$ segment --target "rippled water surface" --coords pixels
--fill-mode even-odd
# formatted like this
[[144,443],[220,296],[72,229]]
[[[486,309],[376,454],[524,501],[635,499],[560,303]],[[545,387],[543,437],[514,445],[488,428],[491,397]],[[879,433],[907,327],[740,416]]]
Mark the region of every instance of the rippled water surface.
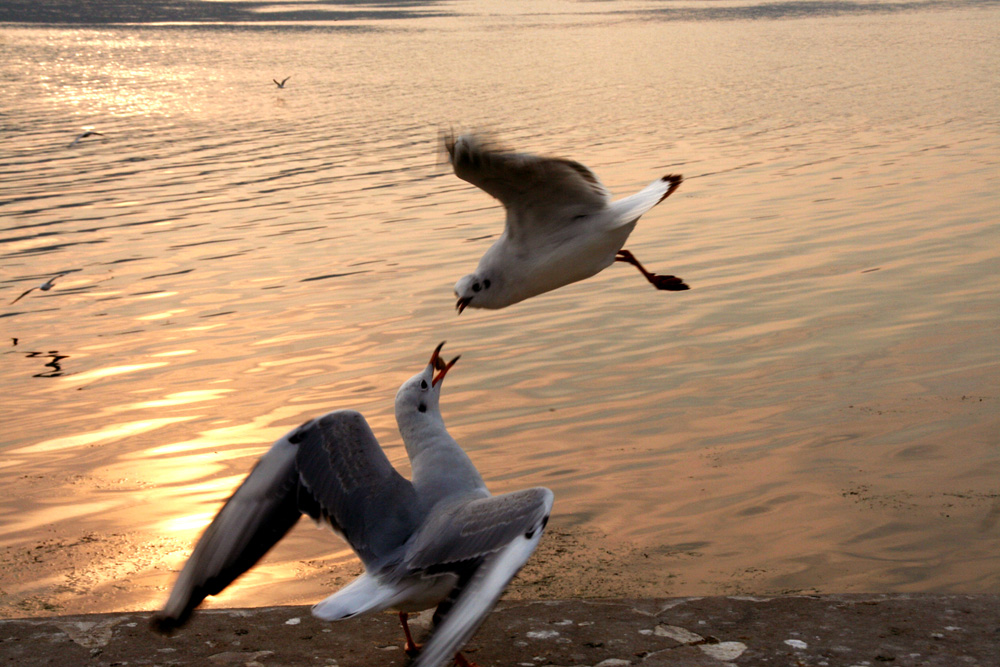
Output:
[[[1000,336],[1000,7],[995,3],[524,2],[511,5],[474,0],[332,15],[282,13],[278,2],[255,23],[225,15],[209,24],[108,23],[0,24],[0,67],[5,81],[0,117],[0,390],[4,394],[0,456],[0,616],[154,608],[197,535],[260,454],[283,432],[326,410],[351,407],[363,411],[394,463],[409,472],[391,409],[397,386],[423,366],[436,342],[463,358],[448,377],[442,400],[445,419],[495,492],[545,484],[557,494],[551,530],[511,594],[531,597],[857,591],[1000,591]],[[615,195],[629,194],[668,172],[685,174],[683,187],[641,220],[627,245],[650,268],[686,278],[689,293],[656,292],[630,267],[616,265],[592,279],[499,311],[455,313],[451,287],[499,234],[503,213],[489,197],[451,175],[440,152],[441,131],[488,129],[517,149],[577,158],[595,170]],[[359,570],[344,544],[305,522],[217,605],[313,602]],[[63,270],[53,289],[17,296]],[[69,145],[87,127],[103,133]]]

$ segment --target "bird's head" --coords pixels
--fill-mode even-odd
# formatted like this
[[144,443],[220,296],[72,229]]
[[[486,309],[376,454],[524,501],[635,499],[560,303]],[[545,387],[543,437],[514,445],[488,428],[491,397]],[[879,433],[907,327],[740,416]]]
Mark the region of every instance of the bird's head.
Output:
[[458,314],[462,313],[466,307],[479,308],[497,308],[504,304],[497,304],[498,288],[497,279],[487,272],[478,271],[475,273],[466,275],[457,282],[454,288],[454,292],[457,299],[456,306]]
[[439,398],[443,379],[450,369],[458,360],[459,356],[446,363],[439,354],[445,342],[441,342],[435,349],[427,366],[419,373],[413,376],[402,385],[396,395],[395,404],[396,419],[402,431],[406,425],[418,425],[430,419],[440,420]]

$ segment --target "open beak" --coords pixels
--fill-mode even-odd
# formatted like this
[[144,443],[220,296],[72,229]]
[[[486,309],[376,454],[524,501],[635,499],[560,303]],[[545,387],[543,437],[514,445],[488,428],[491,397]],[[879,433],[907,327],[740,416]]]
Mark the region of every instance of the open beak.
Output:
[[442,341],[435,349],[433,353],[429,363],[435,370],[439,370],[443,369],[445,365],[444,361],[440,357],[440,352],[444,345],[446,341]]
[[471,302],[472,298],[470,297],[465,297],[457,300],[456,307],[459,316],[464,310]]
[[457,356],[449,362],[445,363],[440,356],[440,352],[444,344],[443,340],[436,348],[433,353],[429,363],[435,370],[439,371],[437,375],[432,378],[432,387],[437,385],[445,376],[450,369],[458,360],[461,355]]

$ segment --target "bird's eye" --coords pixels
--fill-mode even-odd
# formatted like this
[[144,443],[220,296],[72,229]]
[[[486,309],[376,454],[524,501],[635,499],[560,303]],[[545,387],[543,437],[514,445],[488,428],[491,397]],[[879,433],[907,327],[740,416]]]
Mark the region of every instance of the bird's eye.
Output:
[[473,284],[472,288],[474,292],[479,292],[481,288],[481,286],[479,282],[477,282]]
[[421,379],[421,389],[422,389],[426,390],[428,387],[426,380]]
[[425,403],[420,403],[418,406],[418,411],[422,413],[424,413],[427,411],[427,407]]
[[489,288],[491,284],[489,279],[484,279],[483,282],[483,287],[487,289]]

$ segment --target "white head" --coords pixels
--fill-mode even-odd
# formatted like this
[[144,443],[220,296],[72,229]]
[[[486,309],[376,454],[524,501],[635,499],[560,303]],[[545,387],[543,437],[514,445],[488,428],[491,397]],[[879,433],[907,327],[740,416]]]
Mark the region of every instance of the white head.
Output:
[[455,295],[457,299],[456,308],[460,315],[466,307],[495,309],[508,305],[508,302],[502,299],[501,291],[498,279],[492,272],[484,271],[481,266],[475,273],[464,276],[456,284],[454,288]]
[[439,354],[445,342],[441,342],[434,351],[426,368],[406,381],[400,388],[395,399],[395,414],[400,431],[405,440],[407,436],[431,426],[438,427],[443,426],[443,420],[440,413],[439,400],[442,381],[449,370],[459,360],[459,355],[446,364]]

